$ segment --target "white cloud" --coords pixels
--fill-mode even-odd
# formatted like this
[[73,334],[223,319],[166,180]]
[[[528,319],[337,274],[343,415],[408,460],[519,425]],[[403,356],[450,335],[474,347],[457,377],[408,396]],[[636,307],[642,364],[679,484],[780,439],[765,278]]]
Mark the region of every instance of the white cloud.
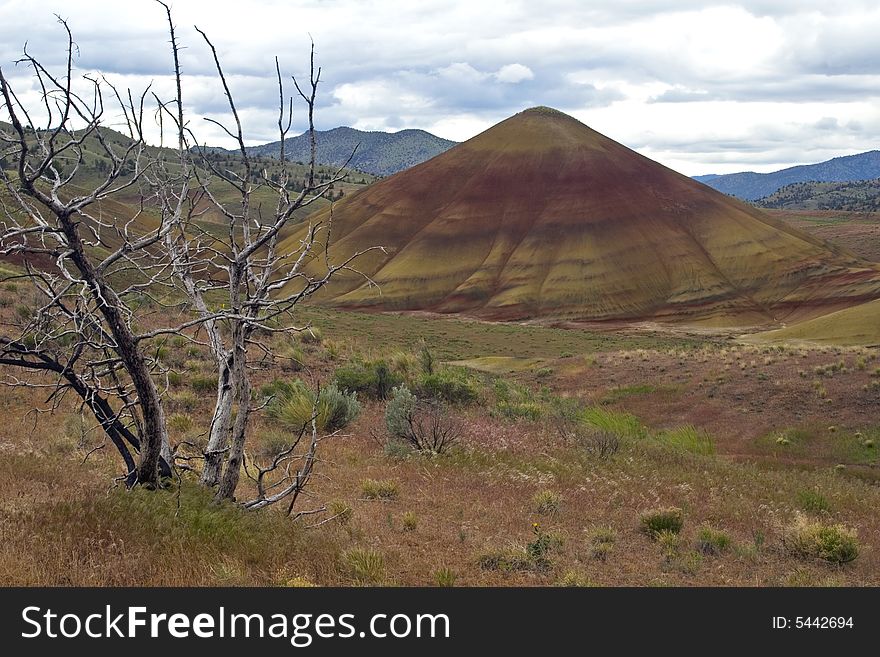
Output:
[[524,65],[518,63],[514,63],[503,66],[495,73],[495,77],[499,82],[511,84],[516,84],[526,80],[530,80],[534,79],[534,74],[530,68]]
[[[317,61],[323,68],[317,119],[320,128],[348,125],[373,129],[424,128],[461,141],[528,105],[545,104],[564,110],[614,138],[689,174],[806,163],[824,156],[877,148],[880,138],[880,7],[875,0],[680,0],[631,0],[613,3],[597,0],[498,1],[438,0],[404,3],[388,0],[252,0],[245,10],[233,0],[186,0],[173,5],[180,42],[187,105],[193,113],[191,124],[202,140],[229,146],[221,132],[200,117],[227,117],[222,89],[214,76],[211,55],[192,24],[205,30],[216,45],[243,113],[249,120],[249,140],[271,140],[277,108],[273,58],[278,54],[285,75],[305,76],[310,34],[315,40]],[[54,11],[68,19],[79,47],[77,62],[82,72],[98,70],[137,90],[149,83],[166,97],[173,91],[163,9],[152,1],[3,0],[0,4],[0,66],[29,94],[38,93],[13,63],[26,39],[34,53],[51,65],[63,63],[63,32],[52,17]],[[303,113],[296,114],[293,130],[305,128]]]

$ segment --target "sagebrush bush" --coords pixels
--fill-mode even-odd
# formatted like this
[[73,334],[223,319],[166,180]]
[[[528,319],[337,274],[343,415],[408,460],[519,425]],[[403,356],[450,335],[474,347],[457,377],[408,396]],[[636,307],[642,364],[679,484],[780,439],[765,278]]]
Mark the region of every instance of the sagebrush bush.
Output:
[[783,543],[786,550],[789,554],[802,559],[814,558],[837,564],[849,563],[858,557],[860,550],[856,531],[841,525],[828,525],[821,522],[811,522],[800,515],[783,533]]
[[438,454],[442,453],[460,439],[462,427],[459,421],[439,402],[427,400],[420,400],[403,385],[395,388],[386,406],[385,417],[386,427],[390,435],[389,445],[403,443],[416,450]]
[[677,534],[682,530],[684,522],[683,511],[679,508],[671,507],[669,508],[657,509],[644,512],[640,519],[642,531],[657,540],[660,532],[668,532]]

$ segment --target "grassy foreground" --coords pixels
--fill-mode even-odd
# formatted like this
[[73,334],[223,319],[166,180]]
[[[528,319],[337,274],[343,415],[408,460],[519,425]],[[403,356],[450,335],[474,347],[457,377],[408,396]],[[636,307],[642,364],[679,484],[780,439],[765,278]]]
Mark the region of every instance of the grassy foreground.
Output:
[[[5,421],[0,440],[0,582],[7,585],[360,585],[878,585],[880,578],[876,440],[880,440],[880,366],[875,349],[808,346],[747,345],[719,337],[661,335],[637,331],[598,332],[393,315],[346,313],[310,308],[301,316],[316,326],[315,335],[274,338],[273,350],[289,358],[267,367],[260,382],[344,380],[381,362],[409,386],[448,398],[448,415],[460,424],[459,442],[441,455],[420,454],[390,442],[385,426],[385,402],[361,392],[359,417],[324,445],[317,477],[301,510],[327,507],[328,511],[293,522],[277,508],[249,514],[233,506],[211,506],[188,476],[162,492],[107,490],[119,465],[103,449],[82,460],[98,439],[70,405],[51,415],[27,415],[43,401],[37,391],[0,388],[0,407]],[[176,440],[204,441],[211,403],[200,390],[210,383],[207,353],[180,340],[171,340],[165,358],[179,371],[165,400]],[[249,459],[266,459],[286,429],[277,419],[264,417],[250,438]],[[571,440],[554,420],[559,408],[573,409],[586,440]],[[422,372],[422,341],[436,359],[434,379]],[[615,438],[618,451],[604,455],[596,449],[595,436]],[[6,291],[4,312],[14,312],[13,291]]]

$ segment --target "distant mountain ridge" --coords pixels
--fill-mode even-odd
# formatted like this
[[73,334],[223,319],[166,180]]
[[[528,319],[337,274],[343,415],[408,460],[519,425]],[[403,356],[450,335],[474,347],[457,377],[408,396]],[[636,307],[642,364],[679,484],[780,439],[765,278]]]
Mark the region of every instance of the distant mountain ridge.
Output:
[[880,212],[880,179],[869,180],[841,182],[814,182],[792,183],[781,188],[772,194],[754,202],[758,206],[768,208],[794,210],[837,210],[857,212]]
[[874,150],[863,153],[835,158],[818,164],[796,166],[770,173],[741,172],[732,174],[695,176],[695,179],[719,191],[745,200],[754,201],[771,195],[781,188],[794,183],[811,182],[845,182],[876,179],[880,176],[880,151]]
[[[374,175],[387,176],[419,164],[451,148],[456,142],[444,139],[422,130],[409,129],[391,133],[378,131],[362,131],[348,127],[340,127],[325,131],[316,131],[317,164],[340,166],[352,157],[348,166]],[[307,162],[310,157],[310,142],[308,132],[285,140],[285,157],[295,161]],[[267,144],[249,147],[247,151],[255,156],[277,158],[280,154],[280,140]]]

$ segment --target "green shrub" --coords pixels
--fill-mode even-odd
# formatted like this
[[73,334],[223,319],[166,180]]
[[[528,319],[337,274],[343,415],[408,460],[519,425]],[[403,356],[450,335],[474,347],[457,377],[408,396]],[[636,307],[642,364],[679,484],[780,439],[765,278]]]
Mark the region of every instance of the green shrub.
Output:
[[418,390],[420,396],[444,401],[453,404],[469,404],[475,402],[478,398],[477,389],[464,370],[447,368],[430,374],[424,374],[419,381]]
[[538,514],[552,516],[558,513],[561,503],[561,498],[559,494],[550,490],[545,490],[538,491],[533,497],[533,502],[535,510]]
[[263,387],[262,392],[276,395],[267,407],[267,415],[281,425],[293,431],[300,431],[304,426],[308,428],[314,414],[317,428],[322,431],[331,432],[340,430],[359,416],[360,408],[356,393],[345,394],[332,384],[321,389],[315,405],[315,393],[301,381],[295,379],[292,383],[276,382]]
[[819,522],[811,522],[803,517],[799,517],[783,532],[783,544],[788,553],[798,558],[805,559],[815,558],[836,564],[849,563],[858,557],[860,549],[855,531],[842,525],[829,525]]
[[397,482],[390,480],[379,480],[367,479],[362,482],[361,488],[364,499],[393,500],[397,498],[399,494],[399,488]]
[[699,531],[697,541],[697,550],[703,554],[710,555],[718,555],[730,549],[731,545],[731,540],[728,534],[722,531],[715,529],[705,524]]
[[357,584],[379,584],[385,579],[385,569],[384,556],[378,551],[371,549],[353,548],[343,554],[343,561],[347,567],[350,574]]
[[295,438],[289,432],[279,431],[271,430],[273,431],[265,431],[258,434],[259,453],[264,456],[273,457],[289,448]]
[[811,512],[826,512],[830,511],[830,505],[827,499],[820,493],[816,490],[808,489],[804,489],[797,493],[798,502],[802,509]]
[[683,526],[683,511],[679,508],[671,507],[669,508],[657,509],[644,512],[640,519],[642,531],[657,540],[660,532],[670,532],[676,534],[680,532]]
[[334,375],[336,385],[342,390],[348,392],[355,392],[371,398],[383,400],[388,398],[393,388],[403,384],[403,377],[392,371],[385,362],[380,360],[374,362],[354,363],[337,369]]
[[707,455],[711,455],[715,453],[714,442],[709,434],[696,428],[691,425],[686,425],[681,427],[661,432],[658,437],[661,443],[669,445],[675,448],[696,454]]
[[184,380],[182,373],[174,371],[167,371],[167,378],[169,386],[174,387],[178,387],[183,384]]

